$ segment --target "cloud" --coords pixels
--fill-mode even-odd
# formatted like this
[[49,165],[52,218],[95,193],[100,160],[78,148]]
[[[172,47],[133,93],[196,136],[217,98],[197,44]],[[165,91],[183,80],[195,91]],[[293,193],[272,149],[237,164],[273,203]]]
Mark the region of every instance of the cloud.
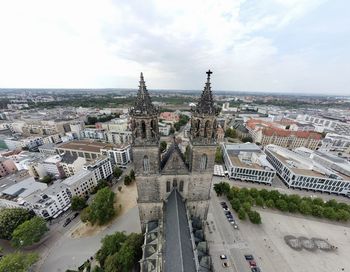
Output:
[[[297,22],[309,17],[328,3],[324,0],[278,0],[232,1],[221,0],[169,1],[160,0],[140,1],[105,0],[99,1],[46,1],[42,0],[26,1],[14,0],[0,3],[0,33],[2,40],[0,49],[0,87],[136,87],[139,71],[144,71],[149,88],[173,88],[198,89],[202,87],[205,76],[204,71],[209,68],[214,70],[213,80],[217,89],[257,91],[262,90],[283,91],[307,89],[313,91],[332,87],[341,91],[349,82],[343,78],[344,70],[338,71],[332,58],[322,58],[323,51],[314,52],[315,44],[309,44],[294,48],[288,40],[281,41],[280,35],[287,35]],[[337,65],[343,69],[349,68],[344,60],[349,59],[348,55],[341,57]],[[331,73],[328,78],[317,78],[327,73]],[[343,28],[339,33],[339,37],[347,30]],[[323,35],[321,26],[317,35]],[[291,48],[286,52],[287,45]],[[293,36],[291,40],[298,38]]]

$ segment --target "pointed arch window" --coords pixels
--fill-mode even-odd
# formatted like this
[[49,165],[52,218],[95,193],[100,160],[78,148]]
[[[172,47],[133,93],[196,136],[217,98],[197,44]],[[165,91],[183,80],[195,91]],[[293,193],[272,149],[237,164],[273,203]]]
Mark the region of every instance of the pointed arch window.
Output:
[[150,170],[150,168],[149,159],[147,155],[145,155],[143,159],[143,168],[144,172],[148,173]]
[[200,165],[200,170],[205,170],[207,167],[207,156],[208,155],[204,154],[201,156]]
[[205,126],[204,133],[204,137],[206,137],[210,136],[210,129],[211,131],[210,127],[211,127],[210,121],[206,121]]
[[180,181],[179,190],[181,192],[183,192],[184,182],[183,180]]
[[170,192],[170,181],[167,181],[166,184],[166,191],[167,193]]
[[141,124],[141,136],[142,138],[146,138],[146,126],[145,121],[142,121]]

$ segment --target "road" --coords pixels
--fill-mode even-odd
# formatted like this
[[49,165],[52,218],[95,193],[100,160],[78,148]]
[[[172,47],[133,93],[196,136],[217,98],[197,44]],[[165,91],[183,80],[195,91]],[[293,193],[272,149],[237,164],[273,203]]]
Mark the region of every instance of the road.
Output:
[[[206,236],[209,243],[210,253],[212,258],[214,270],[216,272],[224,271],[247,272],[251,271],[247,261],[246,261],[243,254],[251,254],[248,243],[247,243],[240,230],[234,229],[232,225],[228,222],[220,203],[220,202],[225,200],[216,196],[215,192],[212,192],[207,221],[208,223]],[[220,259],[220,255],[225,254],[228,258],[229,268],[224,268],[222,265],[224,261]],[[235,218],[235,222],[239,220]]]
[[[108,228],[93,236],[74,239],[69,236],[70,232],[68,231],[61,235],[57,241],[53,244],[51,244],[49,249],[37,266],[37,271],[47,272],[45,271],[56,272],[62,272],[68,269],[77,269],[86,260],[91,256],[93,256],[101,246],[101,239],[106,235],[111,234],[117,231],[124,231],[128,233],[135,232],[141,232],[139,219],[138,208],[134,207],[126,213],[115,220]],[[74,224],[71,223],[70,229],[74,229]],[[77,225],[80,222],[76,222]]]

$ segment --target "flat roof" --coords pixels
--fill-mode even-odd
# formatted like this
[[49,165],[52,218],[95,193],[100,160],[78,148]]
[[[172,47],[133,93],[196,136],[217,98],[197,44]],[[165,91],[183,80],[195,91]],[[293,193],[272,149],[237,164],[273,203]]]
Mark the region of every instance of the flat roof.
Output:
[[57,148],[74,150],[77,151],[84,151],[96,153],[100,153],[100,150],[103,149],[110,149],[116,146],[108,143],[97,142],[93,141],[72,141],[70,142],[61,144],[57,146]]
[[79,170],[77,173],[72,176],[69,177],[62,182],[64,184],[68,185],[68,186],[72,185],[78,181],[82,180],[80,179],[88,178],[88,176],[92,175],[92,172],[88,170],[84,169]]

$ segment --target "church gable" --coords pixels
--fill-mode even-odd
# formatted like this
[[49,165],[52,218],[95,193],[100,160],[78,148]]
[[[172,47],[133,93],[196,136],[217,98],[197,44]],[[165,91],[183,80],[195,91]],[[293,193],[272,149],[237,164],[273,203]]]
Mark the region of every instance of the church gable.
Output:
[[164,156],[161,162],[161,170],[162,174],[188,174],[189,170],[188,166],[185,162],[185,161],[184,157],[179,148],[176,144],[173,144]]

